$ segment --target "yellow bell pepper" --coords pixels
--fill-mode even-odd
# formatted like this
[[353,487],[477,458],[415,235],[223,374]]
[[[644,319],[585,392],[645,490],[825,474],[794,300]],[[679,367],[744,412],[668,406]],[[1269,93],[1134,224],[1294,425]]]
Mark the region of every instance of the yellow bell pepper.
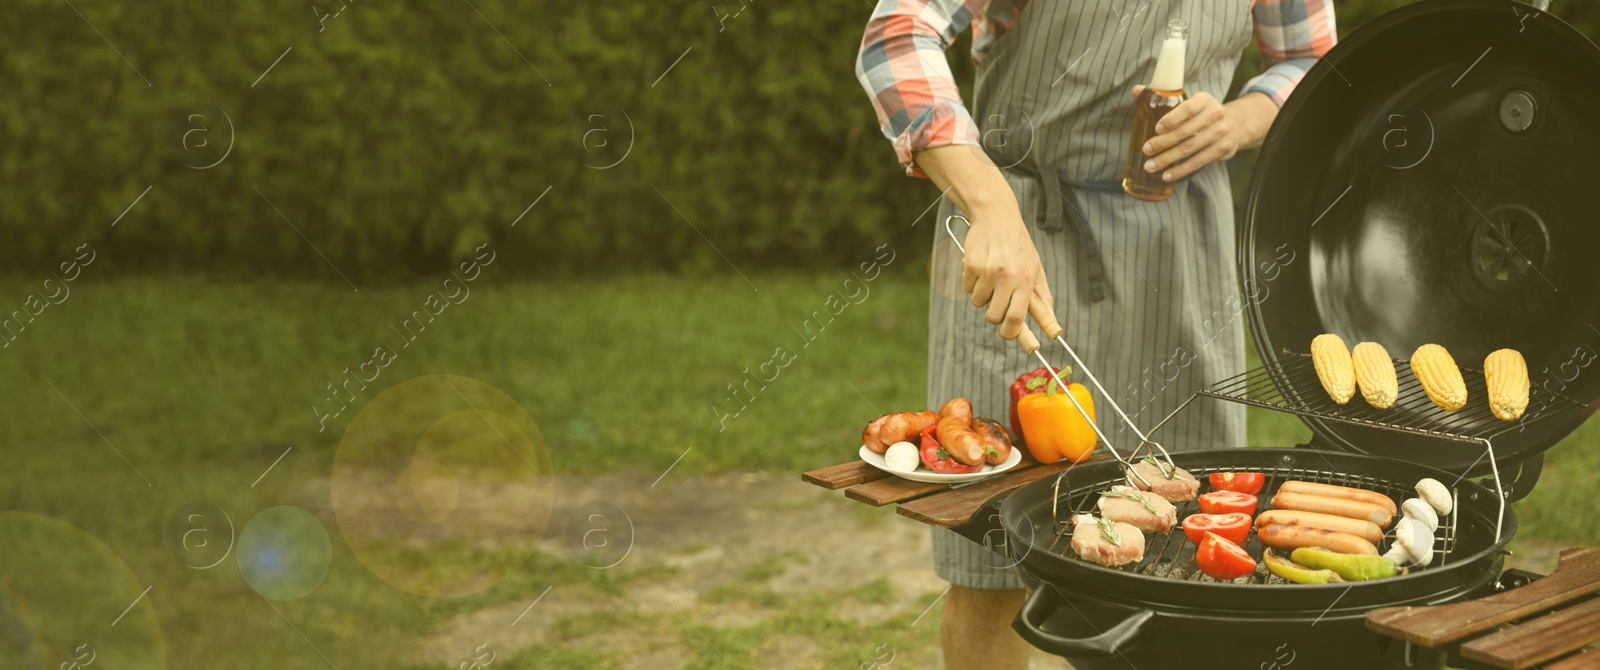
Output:
[[[1062,391],[1055,380],[1051,379],[1045,392],[1025,395],[1018,402],[1018,415],[1028,451],[1041,463],[1055,463],[1065,458],[1075,463],[1081,462],[1092,454],[1098,442],[1092,423],[1095,417],[1093,401],[1088,389],[1080,383],[1070,383],[1066,391]],[[1069,392],[1088,415],[1088,420],[1081,414],[1068,397]]]

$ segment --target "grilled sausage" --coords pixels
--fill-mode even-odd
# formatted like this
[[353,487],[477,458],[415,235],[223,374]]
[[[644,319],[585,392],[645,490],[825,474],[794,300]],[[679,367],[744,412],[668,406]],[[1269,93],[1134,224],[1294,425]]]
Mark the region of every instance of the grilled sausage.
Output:
[[967,423],[971,424],[974,417],[972,407],[970,403],[967,399],[958,397],[949,401],[942,406],[938,413],[940,418],[953,417],[960,418]]
[[930,411],[919,412],[896,412],[883,417],[884,421],[878,432],[878,445],[867,443],[868,448],[877,453],[883,453],[892,445],[901,441],[911,441],[928,427],[934,425],[939,419],[938,413]]
[[1302,547],[1321,547],[1340,553],[1378,555],[1376,545],[1358,536],[1347,533],[1300,525],[1270,524],[1257,529],[1257,537],[1267,546],[1279,549],[1290,550]]
[[1001,424],[988,418],[977,417],[972,420],[972,429],[981,436],[985,449],[985,462],[994,465],[998,465],[1002,463],[1009,457],[1012,447],[1010,436]]
[[1259,514],[1255,522],[1258,528],[1274,524],[1305,526],[1349,533],[1374,543],[1380,542],[1384,534],[1382,529],[1370,521],[1350,518],[1322,513],[1287,510],[1268,510]]
[[881,427],[891,415],[887,414],[877,418],[870,422],[864,430],[862,438],[864,446],[875,453],[886,453],[888,445],[884,444],[880,438]]
[[979,434],[972,429],[970,420],[964,420],[958,416],[949,416],[938,420],[936,436],[940,445],[954,460],[965,465],[982,465],[985,460],[985,448],[983,440]]
[[1382,506],[1387,509],[1391,516],[1398,513],[1398,506],[1390,497],[1377,492],[1363,489],[1295,480],[1290,480],[1283,483],[1278,490],[1329,497],[1361,501]]
[[1272,500],[1272,507],[1279,509],[1320,513],[1368,521],[1382,528],[1387,528],[1393,520],[1393,514],[1380,505],[1362,501],[1286,491],[1281,490]]

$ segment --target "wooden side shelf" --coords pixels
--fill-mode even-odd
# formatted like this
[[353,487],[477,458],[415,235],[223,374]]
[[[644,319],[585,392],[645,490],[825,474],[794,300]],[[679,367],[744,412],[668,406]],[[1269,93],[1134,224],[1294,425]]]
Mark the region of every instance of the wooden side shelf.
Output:
[[834,490],[889,477],[889,473],[879,469],[863,461],[857,460],[803,473],[802,477],[804,481],[829,490]]
[[1460,656],[1494,667],[1515,670],[1534,667],[1571,669],[1600,667],[1600,652],[1581,653],[1561,658],[1600,640],[1600,558],[1600,548],[1575,548],[1562,551],[1557,569],[1548,576],[1530,584],[1477,600],[1438,606],[1383,608],[1370,611],[1365,618],[1369,630],[1431,648],[1460,642]]
[[[1022,460],[1016,467],[1002,474],[974,482],[956,485],[915,482],[886,473],[858,460],[806,472],[801,475],[804,481],[829,490],[844,489],[845,497],[876,507],[892,504],[899,504],[897,512],[901,515],[932,526],[954,528],[966,524],[985,506],[1024,485],[1062,471],[1071,466],[1070,462],[1041,465],[1024,450]],[[1111,459],[1107,452],[1098,451],[1085,463]]]

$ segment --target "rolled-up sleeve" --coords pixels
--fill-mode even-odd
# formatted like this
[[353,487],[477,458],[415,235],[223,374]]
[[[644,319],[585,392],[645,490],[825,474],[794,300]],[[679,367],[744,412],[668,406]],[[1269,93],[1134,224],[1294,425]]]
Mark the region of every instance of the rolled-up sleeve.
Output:
[[1252,7],[1257,42],[1266,68],[1262,74],[1246,82],[1243,92],[1260,92],[1269,96],[1281,107],[1309,68],[1338,42],[1335,15],[1331,0],[1253,0]]
[[970,24],[987,0],[880,0],[865,30],[856,65],[858,79],[871,97],[884,135],[892,141],[897,157],[909,176],[926,176],[914,163],[915,151],[953,144],[980,144],[980,131],[963,103],[944,51]]

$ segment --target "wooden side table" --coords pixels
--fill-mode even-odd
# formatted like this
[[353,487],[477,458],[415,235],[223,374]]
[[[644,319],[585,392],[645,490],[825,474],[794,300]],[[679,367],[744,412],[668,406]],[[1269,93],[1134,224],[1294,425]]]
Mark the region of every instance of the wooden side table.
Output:
[[1600,649],[1580,650],[1600,640],[1600,548],[1573,548],[1562,551],[1557,569],[1547,576],[1520,587],[1476,600],[1438,606],[1379,608],[1366,614],[1367,628],[1382,634],[1426,647],[1446,650],[1452,659],[1463,659],[1487,667],[1517,670],[1536,667],[1551,670],[1600,669]]

